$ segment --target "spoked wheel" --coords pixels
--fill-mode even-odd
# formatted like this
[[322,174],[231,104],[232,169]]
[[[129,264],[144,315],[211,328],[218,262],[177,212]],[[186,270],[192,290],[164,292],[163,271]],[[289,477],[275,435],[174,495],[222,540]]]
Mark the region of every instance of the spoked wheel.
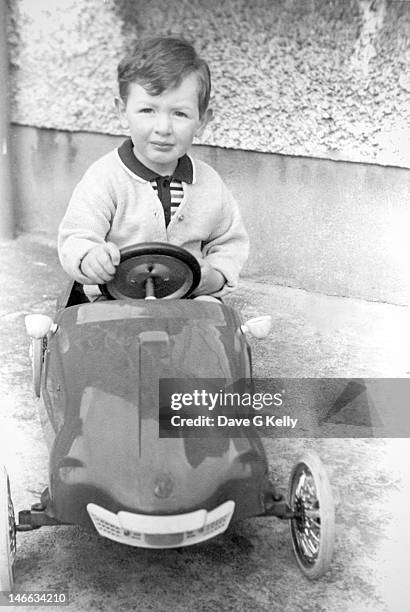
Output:
[[327,474],[318,456],[314,453],[308,453],[299,459],[292,471],[289,486],[289,507],[298,514],[297,518],[291,519],[290,524],[293,547],[298,565],[304,574],[310,579],[315,579],[320,577],[329,569],[333,553],[335,536],[335,517],[333,496]]
[[0,466],[0,591],[5,591],[12,592],[14,581],[13,569],[16,553],[16,532],[14,510],[10,490],[10,486],[7,472],[4,466]]

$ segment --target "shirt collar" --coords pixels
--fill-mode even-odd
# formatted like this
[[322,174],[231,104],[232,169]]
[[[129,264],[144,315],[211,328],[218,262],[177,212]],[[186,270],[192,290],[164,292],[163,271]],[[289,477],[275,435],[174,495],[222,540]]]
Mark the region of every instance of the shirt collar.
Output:
[[[119,156],[124,165],[133,173],[139,177],[147,181],[151,181],[156,179],[161,176],[161,175],[146,166],[135,157],[133,150],[132,139],[126,139],[118,149]],[[172,176],[173,179],[192,184],[194,176],[193,162],[187,154],[179,158],[177,166]]]

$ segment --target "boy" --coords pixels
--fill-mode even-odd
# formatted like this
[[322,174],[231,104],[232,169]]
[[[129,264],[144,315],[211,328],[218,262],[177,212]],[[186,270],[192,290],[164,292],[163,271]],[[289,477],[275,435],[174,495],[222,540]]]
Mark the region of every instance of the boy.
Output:
[[83,284],[102,284],[112,279],[120,259],[119,248],[142,242],[168,242],[186,248],[197,258],[201,266],[201,282],[194,295],[222,296],[236,288],[239,273],[248,255],[248,238],[235,202],[217,173],[205,163],[192,160],[187,154],[194,138],[202,133],[211,115],[208,107],[210,92],[210,73],[207,64],[199,58],[192,46],[184,40],[160,37],[143,41],[118,66],[119,97],[116,102],[122,126],[129,129],[131,138],[92,165],[75,189],[59,230],[58,248],[62,266],[71,277]]

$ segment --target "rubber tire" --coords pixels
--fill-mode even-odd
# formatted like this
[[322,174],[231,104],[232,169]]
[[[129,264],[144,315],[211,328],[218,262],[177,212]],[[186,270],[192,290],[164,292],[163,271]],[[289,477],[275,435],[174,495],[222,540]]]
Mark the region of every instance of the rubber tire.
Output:
[[40,398],[41,380],[43,360],[43,338],[32,338],[31,356],[32,364],[32,372],[33,388],[35,397]]
[[16,551],[15,542],[16,544],[15,533],[14,509],[11,498],[9,481],[6,468],[2,465],[0,467],[0,591],[5,591],[12,592],[14,584],[14,571],[13,569]]
[[316,453],[312,452],[308,452],[300,457],[292,470],[289,481],[289,505],[293,510],[293,492],[296,485],[296,480],[301,469],[306,466],[312,475],[316,492],[316,496],[319,503],[320,517],[320,540],[318,556],[315,562],[311,565],[307,564],[298,548],[298,546],[294,532],[296,528],[296,520],[291,518],[290,522],[291,536],[294,553],[299,567],[305,576],[312,580],[317,579],[324,575],[330,568],[334,549],[335,537],[335,508],[332,490],[330,484],[326,471],[320,459]]

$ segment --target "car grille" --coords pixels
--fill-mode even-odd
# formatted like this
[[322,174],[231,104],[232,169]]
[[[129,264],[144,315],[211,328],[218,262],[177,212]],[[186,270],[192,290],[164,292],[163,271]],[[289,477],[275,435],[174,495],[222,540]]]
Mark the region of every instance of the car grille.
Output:
[[148,548],[173,548],[191,545],[205,541],[225,531],[230,523],[236,504],[232,501],[227,501],[211,511],[200,510],[184,514],[172,515],[152,516],[126,512],[113,513],[98,505],[91,503],[87,505],[87,511],[98,533],[102,536],[118,542],[133,546]]

